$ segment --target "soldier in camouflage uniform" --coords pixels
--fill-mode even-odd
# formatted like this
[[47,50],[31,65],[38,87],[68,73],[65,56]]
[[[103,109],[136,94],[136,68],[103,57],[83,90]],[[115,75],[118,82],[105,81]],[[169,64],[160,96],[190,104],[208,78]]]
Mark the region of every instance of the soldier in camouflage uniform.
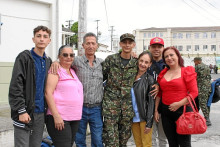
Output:
[[106,147],[125,147],[129,138],[131,137],[131,127],[132,119],[134,115],[133,111],[130,91],[134,81],[137,70],[137,60],[131,57],[131,52],[135,45],[135,37],[131,34],[127,33],[120,36],[120,45],[122,48],[122,52],[111,55],[107,57],[103,63],[103,76],[104,80],[107,80],[106,85],[104,90],[103,105],[102,103],[103,111],[104,122],[103,129],[103,141]]
[[199,100],[199,104],[202,111],[206,119],[206,123],[208,127],[209,126],[211,125],[211,122],[209,118],[210,109],[208,108],[207,103],[209,96],[209,95],[211,91],[211,79],[210,70],[208,66],[203,63],[201,58],[199,57],[195,57],[194,60],[195,66],[195,70],[197,73],[197,81],[199,94],[198,96]]

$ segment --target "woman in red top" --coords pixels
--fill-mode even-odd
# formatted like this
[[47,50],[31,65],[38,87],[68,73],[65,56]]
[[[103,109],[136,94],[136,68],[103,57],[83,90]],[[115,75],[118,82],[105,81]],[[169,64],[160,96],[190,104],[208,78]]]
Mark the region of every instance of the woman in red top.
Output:
[[[175,121],[180,117],[183,112],[183,106],[188,103],[187,96],[190,94],[194,99],[198,95],[198,91],[196,77],[197,75],[193,66],[184,67],[184,61],[179,52],[175,47],[168,47],[164,49],[164,50],[162,55],[163,59],[167,66],[159,75],[157,80],[160,86],[160,91],[156,99],[155,108],[155,119],[158,123],[159,120],[158,107],[161,97],[162,99],[161,112],[161,116],[163,127],[165,133],[169,143],[169,147],[191,147],[191,135],[181,135],[176,133],[176,126]],[[190,110],[190,107],[187,107],[188,111]]]

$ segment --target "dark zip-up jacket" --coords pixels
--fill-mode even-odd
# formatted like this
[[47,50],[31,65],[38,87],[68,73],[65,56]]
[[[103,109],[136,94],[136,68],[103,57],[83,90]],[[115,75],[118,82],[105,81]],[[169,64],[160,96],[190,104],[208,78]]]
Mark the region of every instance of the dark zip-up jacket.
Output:
[[[18,55],[15,61],[13,69],[12,76],[9,88],[9,102],[11,109],[11,117],[14,122],[14,125],[21,127],[29,128],[32,123],[33,119],[33,115],[35,107],[35,95],[36,91],[35,74],[35,65],[34,60],[31,54],[30,50],[25,50]],[[25,123],[23,123],[18,121],[19,119],[19,114],[23,114],[18,111],[23,110],[24,110],[23,113],[27,112],[30,116],[32,121],[29,124],[21,125]],[[52,62],[50,58],[46,56],[46,73],[44,86],[46,84],[47,74],[49,69]],[[46,103],[45,106],[46,108]]]
[[133,87],[135,95],[137,106],[139,114],[140,120],[142,121],[146,121],[146,127],[151,128],[152,128],[153,123],[154,107],[155,101],[153,97],[152,95],[151,97],[150,91],[154,89],[152,87],[154,84],[154,80],[153,76],[149,75],[148,73],[144,73],[140,78],[142,79],[135,81]]

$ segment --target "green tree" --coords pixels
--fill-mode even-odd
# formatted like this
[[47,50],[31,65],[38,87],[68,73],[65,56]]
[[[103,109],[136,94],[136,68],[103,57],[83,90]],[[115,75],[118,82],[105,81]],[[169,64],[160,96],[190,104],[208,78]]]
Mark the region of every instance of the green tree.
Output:
[[75,22],[71,27],[71,31],[75,33],[71,38],[70,40],[73,45],[75,45],[76,49],[78,49],[78,22]]

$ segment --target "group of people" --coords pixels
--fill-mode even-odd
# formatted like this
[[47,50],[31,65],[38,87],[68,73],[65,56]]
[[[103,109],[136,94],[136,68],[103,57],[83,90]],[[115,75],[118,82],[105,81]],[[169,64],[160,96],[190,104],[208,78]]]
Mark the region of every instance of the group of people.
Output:
[[[18,55],[15,61],[9,91],[9,101],[14,128],[14,139],[16,147],[39,147],[41,143],[45,123],[55,146],[70,147],[75,143],[77,147],[86,147],[86,136],[87,124],[89,124],[91,133],[91,147],[125,147],[132,133],[137,147],[146,147],[155,146],[166,147],[167,141],[170,147],[184,146],[191,147],[191,136],[177,134],[175,122],[183,112],[183,106],[188,103],[187,97],[195,98],[198,96],[197,77],[194,66],[184,67],[184,62],[178,50],[174,47],[168,47],[164,49],[164,43],[163,39],[158,37],[152,38],[150,42],[149,51],[145,51],[140,54],[138,58],[132,57],[132,50],[135,46],[135,36],[131,34],[127,33],[120,36],[120,42],[121,52],[108,56],[104,61],[96,57],[95,53],[98,47],[97,36],[93,33],[86,33],[84,37],[82,46],[86,50],[84,55],[75,57],[72,47],[67,45],[61,46],[58,52],[58,57],[59,61],[52,63],[51,59],[45,54],[45,50],[50,41],[51,30],[44,26],[39,26],[34,29],[33,41],[36,45],[30,50],[25,50]],[[208,114],[205,118],[209,118]]]

